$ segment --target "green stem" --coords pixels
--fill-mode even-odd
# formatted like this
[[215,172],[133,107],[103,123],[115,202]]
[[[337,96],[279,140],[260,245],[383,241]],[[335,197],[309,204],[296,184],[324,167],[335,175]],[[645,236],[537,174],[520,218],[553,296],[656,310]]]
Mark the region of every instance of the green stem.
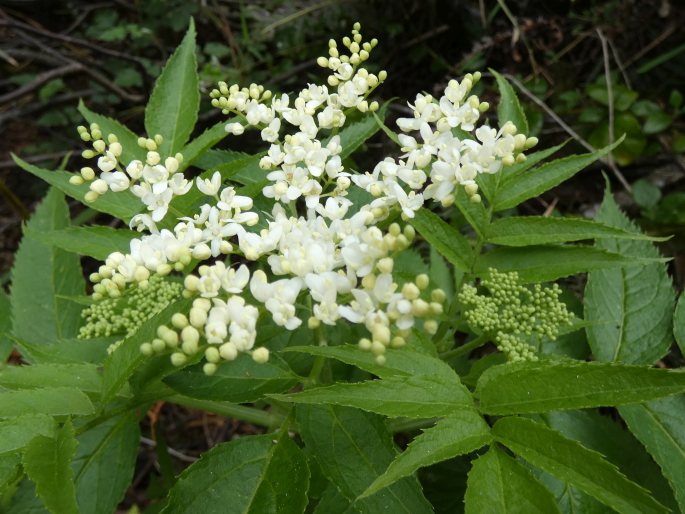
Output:
[[443,360],[447,361],[460,356],[467,355],[472,351],[488,342],[491,339],[485,335],[481,335],[463,345],[456,348],[440,354],[439,357]]
[[262,410],[251,407],[225,402],[196,399],[181,395],[174,395],[165,399],[168,401],[180,405],[197,409],[205,410],[217,414],[238,419],[257,425],[269,428],[273,428],[279,426],[284,418]]

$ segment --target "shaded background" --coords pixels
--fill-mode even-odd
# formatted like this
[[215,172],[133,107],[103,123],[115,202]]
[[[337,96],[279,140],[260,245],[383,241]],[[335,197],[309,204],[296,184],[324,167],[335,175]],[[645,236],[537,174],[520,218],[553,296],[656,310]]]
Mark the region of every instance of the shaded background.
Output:
[[[83,122],[75,107],[81,98],[91,110],[120,119],[135,132],[143,132],[143,106],[162,65],[182,38],[191,15],[197,23],[201,87],[206,94],[218,79],[247,85],[255,81],[277,91],[291,92],[323,77],[314,60],[326,51],[328,39],[347,35],[353,23],[360,20],[365,38],[377,37],[380,42],[368,66],[375,71],[386,68],[390,78],[378,91],[379,99],[412,99],[419,90],[439,94],[449,79],[480,69],[486,77],[478,86],[478,94],[495,104],[497,96],[493,81],[486,76],[488,67],[504,73],[514,82],[528,116],[532,134],[541,138],[540,149],[571,139],[564,152],[578,152],[609,143],[611,117],[615,138],[625,133],[627,139],[613,155],[613,162],[595,165],[572,180],[519,208],[523,214],[591,215],[601,199],[606,171],[622,206],[650,233],[676,235],[660,249],[673,259],[670,271],[681,289],[685,270],[683,245],[685,221],[685,125],[682,114],[685,109],[685,10],[679,2],[666,0],[550,1],[502,0],[425,0],[363,1],[113,0],[84,2],[34,1],[0,1],[0,283],[5,287],[23,223],[46,190],[46,185],[13,165],[11,151],[44,168],[80,169],[82,145],[74,127]],[[161,415],[170,446],[177,448],[173,465],[178,469],[215,442],[258,429],[204,413],[180,409],[162,409],[162,403],[147,414],[151,435]],[[150,502],[164,487],[164,473],[149,440],[141,453],[136,479],[126,504]],[[203,96],[198,133],[219,120],[220,113]],[[361,170],[389,150],[380,134],[367,144],[369,162],[357,162]],[[223,141],[222,146],[251,151],[250,137]],[[391,108],[390,119],[406,112],[400,102]],[[73,212],[83,214],[83,207],[73,202]]]

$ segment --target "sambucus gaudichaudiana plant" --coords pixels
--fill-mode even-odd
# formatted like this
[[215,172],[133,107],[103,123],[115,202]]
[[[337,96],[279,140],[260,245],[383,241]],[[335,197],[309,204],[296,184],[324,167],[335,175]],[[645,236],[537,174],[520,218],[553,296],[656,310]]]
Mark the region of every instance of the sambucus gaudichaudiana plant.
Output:
[[[449,82],[439,99],[420,93],[410,106],[414,117],[398,119],[399,136],[382,123],[384,111],[370,96],[387,77],[363,67],[377,41],[364,42],[357,24],[340,51],[335,41],[317,63],[329,72],[325,85],[312,84],[296,95],[275,95],[254,84],[247,88],[221,83],[210,94],[213,105],[232,117],[187,143],[197,116],[193,25],[159,79],[145,113],[149,137],[138,138],[120,124],[81,108],[90,125],[78,129],[83,140],[93,144],[83,155],[98,162],[76,174],[47,172],[16,159],[21,166],[75,197],[126,220],[144,235],[131,239],[126,231],[46,225],[45,219],[65,217],[61,195],[53,190],[39,209],[19,253],[12,286],[12,339],[32,366],[10,367],[0,373],[0,401],[6,421],[0,422],[3,500],[14,508],[25,508],[32,495],[12,493],[27,473],[44,505],[53,512],[113,512],[132,475],[138,436],[136,409],[157,398],[240,417],[276,430],[273,434],[246,437],[217,446],[181,475],[169,493],[164,512],[325,512],[337,510],[430,512],[433,508],[412,475],[417,469],[450,459],[473,460],[464,504],[467,512],[497,511],[558,512],[574,501],[598,501],[620,512],[663,512],[663,507],[635,481],[649,487],[662,503],[683,505],[682,463],[663,458],[662,445],[678,449],[677,436],[656,441],[645,429],[647,409],[658,410],[662,405],[620,407],[631,429],[659,462],[674,494],[640,445],[626,438],[626,446],[653,478],[648,482],[617,455],[610,455],[621,469],[574,440],[574,426],[588,426],[599,433],[624,434],[618,425],[574,410],[647,401],[685,391],[685,374],[624,364],[651,364],[669,350],[662,344],[645,352],[650,343],[618,336],[615,355],[650,355],[608,360],[591,337],[594,357],[615,363],[590,363],[583,341],[550,343],[559,335],[584,327],[567,312],[559,287],[539,283],[590,270],[592,287],[585,302],[590,315],[606,311],[596,285],[621,280],[624,308],[616,322],[629,325],[643,269],[660,277],[658,294],[673,305],[671,284],[649,240],[624,220],[607,195],[602,222],[565,218],[497,216],[565,180],[611,150],[569,157],[530,169],[555,149],[524,155],[538,140],[526,136],[527,122],[510,85],[494,71],[500,89],[499,130],[482,123],[488,106],[470,93],[480,74]],[[49,272],[81,269],[58,248],[106,259],[92,276],[93,292],[85,327],[66,325],[56,312],[73,291],[55,281],[52,304],[31,296],[39,244],[47,245]],[[399,144],[399,155],[383,159],[369,172],[357,172],[347,158],[380,127]],[[226,135],[237,136],[256,128],[269,149],[255,156],[210,149]],[[494,359],[468,360],[470,352],[491,340],[514,362],[497,366]],[[388,429],[406,430],[427,428],[398,456]],[[380,378],[346,384],[347,373],[329,365],[329,357]],[[84,338],[41,348],[38,334],[57,332],[63,338],[78,335]],[[50,309],[46,326],[28,327],[27,309]],[[415,249],[416,231],[430,244],[430,268]],[[664,333],[663,312],[642,322],[654,332]],[[235,404],[259,400],[278,406],[272,413]],[[89,346],[103,349],[113,341],[88,338],[119,333],[119,341],[95,356]],[[535,475],[504,451],[505,447],[545,474]],[[129,449],[120,467],[109,464],[123,446]],[[185,173],[190,165],[206,170],[193,182]],[[569,410],[526,420],[515,415]],[[468,342],[454,348],[454,331],[464,333]],[[566,243],[598,238],[596,248]],[[248,479],[239,470],[248,462],[257,464]],[[427,208],[444,207],[449,224]],[[93,481],[104,470],[114,475],[110,482]],[[462,233],[461,218],[475,235],[473,241]],[[326,486],[309,489],[311,474]],[[487,445],[490,449],[473,459],[467,456]],[[305,391],[281,395],[301,383]],[[492,475],[506,475],[512,480],[492,481]],[[377,414],[399,419],[384,424]],[[169,300],[183,286],[183,299]],[[30,413],[11,406],[32,405]],[[149,298],[165,303],[152,309]],[[605,453],[610,447],[587,443]],[[146,303],[137,313],[133,301]],[[299,445],[288,434],[298,431]]]
[[[259,162],[269,182],[260,193],[275,200],[271,213],[254,212],[252,198],[237,194],[233,186],[223,187],[219,171],[206,179],[198,178],[194,186],[212,202],[200,205],[199,212],[187,212],[171,230],[157,230],[173,198],[188,193],[193,186],[178,169],[182,154],[161,157],[157,150],[163,136],[138,141],[148,152],[145,160],[120,161],[123,149],[115,136],[104,142],[99,127],[78,128],[84,140],[91,142],[94,148],[83,153],[85,157],[97,157],[98,176],[90,166],[71,179],[74,184],[90,182],[86,200],[94,202],[103,193],[129,190],[146,205],[148,213],[135,215],[130,227],[152,232],[132,242],[129,254],[113,253],[90,279],[95,282],[94,298],[121,295],[130,283],[146,288],[150,275],[183,270],[189,263],[233,256],[233,263],[220,259],[185,277],[185,295],[196,297],[189,312],[175,314],[171,327],[160,326],[157,338],[140,346],[145,355],[172,350],[171,360],[178,367],[200,351],[205,351],[205,373],[213,374],[222,360],[234,361],[239,352],[251,352],[257,363],[268,360],[267,347],[254,348],[260,311],[268,310],[275,324],[294,331],[302,322],[295,309],[299,298],[306,298],[310,308],[308,326],[314,331],[322,323],[333,326],[339,321],[365,324],[369,334],[359,345],[372,351],[380,365],[387,346],[402,347],[416,318],[425,319],[424,330],[431,335],[437,331],[436,317],[443,313],[444,291],[437,289],[422,296],[430,281],[423,273],[400,288],[393,276],[394,255],[408,248],[415,235],[410,224],[403,229],[395,222],[383,231],[378,224],[400,213],[404,219],[411,219],[427,198],[449,205],[454,202],[455,187],[462,186],[473,202],[480,202],[475,179],[479,173],[497,173],[506,165],[526,159],[521,151],[534,145],[537,139],[520,134],[510,121],[500,131],[478,123],[488,105],[469,93],[481,74],[469,75],[460,82],[450,81],[439,100],[419,93],[413,106],[414,118],[399,118],[398,125],[406,133],[419,133],[419,140],[409,134],[400,134],[401,159],[385,158],[370,173],[356,174],[344,167],[340,155],[344,150],[338,131],[344,128],[351,111],[376,112],[380,104],[367,98],[386,79],[386,73],[372,74],[363,66],[377,42],[363,42],[358,26],[342,41],[349,54],[341,54],[334,39],[329,44],[329,57],[320,57],[318,64],[329,71],[328,86],[311,84],[291,101],[289,94],[275,95],[254,83],[247,89],[220,83],[211,93],[212,105],[241,119],[226,125],[226,131],[238,137],[247,127],[261,129],[261,139],[271,146]],[[369,201],[353,203],[347,196],[355,187],[370,193]],[[269,218],[266,229],[250,230],[261,218]],[[245,301],[244,291],[249,283],[249,291],[260,307]],[[452,129],[474,134],[473,140],[455,136]],[[260,267],[251,272],[249,262],[260,262]],[[268,275],[261,267],[266,259]]]

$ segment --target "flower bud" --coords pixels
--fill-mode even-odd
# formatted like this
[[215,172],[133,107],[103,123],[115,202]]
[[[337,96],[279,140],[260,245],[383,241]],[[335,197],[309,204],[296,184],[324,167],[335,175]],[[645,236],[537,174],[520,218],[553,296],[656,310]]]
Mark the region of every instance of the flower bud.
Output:
[[108,189],[108,185],[105,181],[101,179],[97,179],[90,184],[90,190],[98,194],[99,195],[106,193]]
[[212,363],[216,363],[220,362],[221,358],[219,350],[216,346],[209,346],[205,351],[205,357],[208,362]]
[[193,307],[190,311],[189,316],[189,320],[190,324],[194,327],[199,328],[203,327],[207,320],[207,311],[199,308]]
[[171,361],[173,366],[179,367],[183,365],[187,362],[187,357],[184,353],[176,352],[171,355]]
[[402,294],[405,298],[409,300],[413,300],[419,297],[420,291],[418,287],[413,283],[408,282],[403,285],[402,290]]
[[121,155],[123,150],[122,145],[118,142],[112,142],[109,147],[109,151],[116,157],[122,156]]
[[415,282],[417,286],[420,290],[424,290],[428,287],[430,280],[427,274],[419,274],[416,278]]
[[154,166],[158,164],[159,163],[161,158],[159,154],[155,151],[149,151],[147,154],[146,161],[150,166]]
[[385,258],[380,259],[377,264],[377,266],[378,270],[382,273],[392,273],[394,263],[393,259],[389,257],[385,257]]
[[373,341],[371,345],[370,351],[375,355],[378,356],[384,354],[386,350],[386,348],[384,344],[378,341]]
[[436,334],[438,329],[438,325],[437,321],[433,320],[428,320],[424,321],[424,330],[430,335],[434,335]]
[[220,354],[221,358],[228,361],[232,361],[236,359],[237,355],[237,349],[234,343],[228,342],[229,343],[222,344],[219,349]]
[[260,364],[266,363],[269,358],[269,350],[264,347],[260,347],[252,351],[252,356],[254,361]]

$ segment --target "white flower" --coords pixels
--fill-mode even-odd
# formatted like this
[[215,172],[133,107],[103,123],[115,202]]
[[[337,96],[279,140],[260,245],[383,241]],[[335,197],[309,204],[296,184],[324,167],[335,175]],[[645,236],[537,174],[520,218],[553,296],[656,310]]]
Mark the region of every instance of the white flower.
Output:
[[242,135],[244,132],[244,128],[242,124],[238,123],[228,123],[225,127],[226,132],[236,136]]
[[339,198],[330,197],[326,199],[325,206],[320,204],[316,204],[316,212],[325,217],[332,220],[341,219],[344,217],[352,203],[351,201],[345,198]]
[[233,187],[227,187],[222,190],[220,197],[220,201],[217,203],[217,207],[223,210],[229,211],[233,209],[239,210],[248,210],[253,208],[253,200],[247,196],[236,195],[235,191]]
[[277,140],[279,136],[279,132],[281,124],[280,118],[274,118],[269,124],[268,126],[261,131],[261,139],[267,142],[273,143]]
[[147,183],[151,184],[153,193],[159,194],[165,190],[168,185],[169,171],[163,166],[158,164],[153,166],[147,165],[143,167],[142,177]]
[[197,188],[204,194],[208,196],[215,196],[218,192],[221,185],[221,175],[219,171],[215,171],[210,179],[203,179],[197,176],[196,182]]
[[126,174],[117,170],[116,172],[104,172],[99,176],[106,182],[110,189],[114,192],[120,192],[128,189],[130,185],[130,181]]
[[129,227],[140,232],[147,230],[153,233],[157,233],[158,231],[155,223],[151,216],[147,214],[137,214],[131,219],[129,223]]
[[109,172],[114,169],[115,169],[118,163],[116,156],[110,151],[107,151],[103,156],[99,157],[97,165],[100,170],[104,172]]
[[236,235],[239,231],[243,230],[241,226],[231,220],[227,223],[221,218],[221,211],[215,207],[211,207],[208,212],[203,233],[203,242],[210,243],[211,253],[213,257],[217,257],[222,252],[222,242],[228,237]]
[[192,186],[192,182],[189,181],[184,178],[183,174],[177,172],[168,182],[168,186],[172,191],[174,195],[178,196],[186,194]]
[[388,184],[388,197],[397,201],[402,209],[403,214],[409,218],[413,218],[415,216],[415,212],[423,206],[423,195],[412,190],[408,195],[404,190],[397,182],[392,182]]
[[132,160],[128,165],[125,170],[132,179],[137,180],[142,176],[144,166],[142,162],[138,160]]
[[296,317],[295,302],[302,288],[302,281],[298,278],[278,280],[270,284],[267,281],[266,275],[262,270],[257,270],[253,274],[250,284],[250,289],[254,298],[265,304],[265,306],[272,314],[273,319],[276,324],[284,327],[289,330],[293,330],[301,324],[301,319]]
[[145,194],[142,198],[143,203],[147,206],[148,210],[152,212],[152,219],[156,222],[162,220],[168,211],[168,207],[173,195],[172,189],[165,189],[159,195],[152,192]]
[[309,288],[312,299],[318,302],[331,304],[335,302],[338,294],[345,294],[350,292],[351,286],[349,279],[343,274],[332,271],[328,271],[320,274],[310,273],[304,277],[305,284]]
[[222,287],[226,292],[238,294],[241,293],[249,281],[250,275],[249,270],[246,265],[242,264],[237,270],[232,268],[229,269],[222,275],[221,280]]

